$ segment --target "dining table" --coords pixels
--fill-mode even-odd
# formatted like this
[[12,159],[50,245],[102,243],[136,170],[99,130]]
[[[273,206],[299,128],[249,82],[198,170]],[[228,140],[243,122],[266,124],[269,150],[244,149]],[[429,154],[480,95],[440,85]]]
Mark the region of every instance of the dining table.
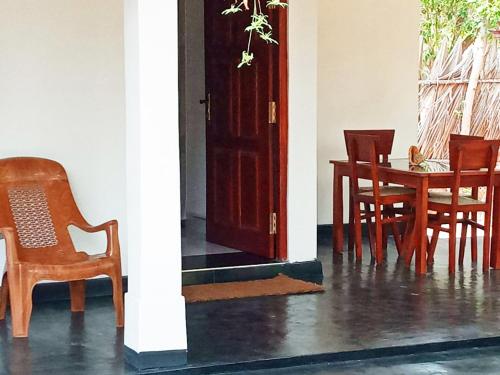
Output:
[[[452,187],[454,173],[450,168],[449,160],[427,160],[419,165],[410,165],[408,158],[397,158],[378,165],[379,180],[384,183],[402,185],[416,189],[415,212],[415,232],[416,236],[415,273],[423,276],[427,271],[427,249],[428,203],[429,189],[443,189]],[[344,249],[343,194],[343,180],[350,177],[351,168],[347,160],[331,160],[334,169],[333,178],[333,225],[332,236],[334,252],[342,253]],[[492,229],[490,265],[493,269],[500,269],[500,169],[495,169]],[[481,169],[474,171],[463,171],[461,179],[464,186],[473,188],[484,186],[486,171]],[[359,163],[358,172],[359,178],[369,180],[371,179],[371,169],[369,163]]]

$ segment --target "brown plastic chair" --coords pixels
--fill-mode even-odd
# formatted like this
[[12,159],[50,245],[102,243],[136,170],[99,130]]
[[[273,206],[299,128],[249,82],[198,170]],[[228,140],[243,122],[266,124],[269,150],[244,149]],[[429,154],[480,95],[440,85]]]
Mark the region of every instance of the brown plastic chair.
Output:
[[[88,224],[81,214],[74,200],[65,170],[58,162],[37,158],[11,158],[0,160],[0,233],[6,241],[7,265],[0,296],[0,320],[5,319],[6,306],[10,296],[10,302],[13,332],[13,337],[27,337],[32,309],[32,291],[35,284],[43,280],[70,282],[71,312],[85,311],[85,279],[107,274],[111,278],[113,286],[113,299],[116,312],[116,325],[122,328],[124,321],[121,264],[117,221],[111,221],[95,227]],[[97,255],[89,255],[84,252],[76,251],[68,231],[70,224],[90,233],[105,231],[107,235],[107,248],[105,253]]]
[[[351,135],[370,135],[376,137],[376,142],[377,162],[387,163],[390,155],[392,151],[395,132],[395,129],[366,129],[362,130],[344,130],[344,136],[347,153],[348,143],[348,137]],[[355,235],[354,222],[353,199],[353,194],[352,189],[350,189],[349,198],[349,214],[348,237],[348,250],[352,251],[354,248],[354,239]],[[386,240],[386,235],[384,235],[384,247]]]
[[[500,141],[474,140],[454,140],[449,142],[450,166],[454,173],[454,182],[450,195],[436,196],[429,197],[428,209],[438,213],[429,219],[429,227],[434,229],[429,249],[429,258],[433,259],[440,230],[449,233],[449,273],[455,273],[456,224],[461,223],[484,230],[483,255],[483,271],[489,269],[490,246],[490,229],[494,174],[497,160]],[[473,197],[460,195],[459,191],[461,187],[465,187],[462,182],[462,175],[465,171],[487,169],[487,173],[474,184],[486,187],[486,201],[481,201]],[[483,225],[469,218],[471,213],[476,214],[483,211],[485,215],[485,221]],[[458,213],[463,213],[463,219],[458,219]],[[463,264],[463,251],[459,262]],[[448,229],[442,225],[449,225]]]
[[[400,186],[380,186],[379,174],[378,172],[380,156],[377,146],[380,142],[379,136],[348,134],[347,139],[349,162],[351,170],[351,187],[353,203],[356,257],[361,260],[362,254],[361,221],[366,220],[370,229],[373,217],[375,221],[375,257],[378,264],[383,263],[383,224],[391,224],[397,248],[400,255],[402,251],[402,242],[397,223],[410,221],[412,217],[411,209],[394,207],[395,204],[402,203],[408,206],[413,205],[415,198],[415,190]],[[370,163],[372,186],[370,190],[359,188],[359,175],[358,170],[360,161]],[[365,210],[361,211],[361,204],[364,204]],[[370,205],[374,205],[374,211],[371,211]]]

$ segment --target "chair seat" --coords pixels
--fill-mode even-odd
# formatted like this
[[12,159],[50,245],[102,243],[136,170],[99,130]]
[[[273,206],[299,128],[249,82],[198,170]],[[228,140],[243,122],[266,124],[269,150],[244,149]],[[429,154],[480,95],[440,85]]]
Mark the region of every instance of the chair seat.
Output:
[[36,273],[37,279],[42,280],[44,279],[58,281],[66,281],[86,279],[100,275],[106,274],[113,269],[116,260],[105,254],[89,255],[85,253],[79,253],[83,255],[79,261],[67,262],[59,262],[53,259],[42,263],[33,263],[32,260],[23,261],[20,263],[29,269],[36,269]]
[[[429,204],[452,205],[452,197],[451,193],[447,192],[434,192],[429,194]],[[482,205],[486,203],[480,200],[474,199],[467,195],[459,195],[458,200],[458,206],[478,205]]]
[[63,250],[55,250],[51,248],[44,249],[38,249],[28,252],[24,253],[20,255],[20,262],[28,264],[47,265],[65,265],[84,262],[90,259],[90,255],[85,252],[78,252],[74,251],[70,252],[67,252]]
[[[448,191],[441,191],[437,190],[439,191],[429,191],[429,198],[436,197],[440,198],[443,197],[451,197],[452,195],[452,193]],[[461,194],[461,196],[466,197],[472,198],[473,197],[469,194]]]
[[[407,195],[412,195],[416,194],[416,193],[415,189],[408,188],[401,186],[381,186],[380,189],[380,195],[384,197],[388,196]],[[363,191],[358,194],[362,196],[372,197],[374,194],[373,195],[373,190],[368,190],[370,191]]]

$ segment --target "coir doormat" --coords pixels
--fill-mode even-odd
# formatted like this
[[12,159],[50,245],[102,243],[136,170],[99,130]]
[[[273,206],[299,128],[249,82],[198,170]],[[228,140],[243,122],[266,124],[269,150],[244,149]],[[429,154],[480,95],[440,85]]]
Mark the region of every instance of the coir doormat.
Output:
[[245,298],[265,296],[276,296],[324,292],[324,288],[320,285],[291,278],[281,274],[274,278],[269,279],[239,282],[218,283],[210,284],[196,285],[183,287],[183,295],[188,303],[202,302]]

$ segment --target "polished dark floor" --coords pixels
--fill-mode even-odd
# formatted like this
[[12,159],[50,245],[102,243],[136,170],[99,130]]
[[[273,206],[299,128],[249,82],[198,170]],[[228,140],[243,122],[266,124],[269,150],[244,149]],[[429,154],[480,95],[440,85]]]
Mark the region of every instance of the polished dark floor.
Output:
[[[267,359],[407,346],[500,336],[500,273],[493,271],[483,274],[480,268],[467,264],[453,276],[448,276],[447,267],[446,243],[440,244],[435,267],[424,277],[415,277],[414,272],[397,263],[394,250],[390,249],[387,264],[377,267],[372,264],[366,248],[363,263],[356,263],[351,254],[331,257],[329,235],[320,236],[319,253],[323,262],[325,294],[259,298],[188,305],[187,309],[189,352],[189,366],[202,366]],[[10,319],[0,323],[0,374],[132,374],[132,369],[124,367],[122,355],[123,332],[115,330],[111,298],[89,300],[86,314],[70,316],[68,302],[35,305],[29,340],[14,340],[10,338]]]
[[189,256],[182,256],[182,270],[196,270],[218,268],[222,268],[254,265],[271,264],[277,261],[268,259],[252,254],[241,252],[236,253],[212,254]]
[[325,364],[282,369],[238,372],[232,374],[263,375],[439,375],[443,374],[456,375],[498,375],[500,371],[500,346],[490,348],[475,348],[464,350],[457,350],[438,353],[402,356],[361,361],[352,361],[334,364]]

